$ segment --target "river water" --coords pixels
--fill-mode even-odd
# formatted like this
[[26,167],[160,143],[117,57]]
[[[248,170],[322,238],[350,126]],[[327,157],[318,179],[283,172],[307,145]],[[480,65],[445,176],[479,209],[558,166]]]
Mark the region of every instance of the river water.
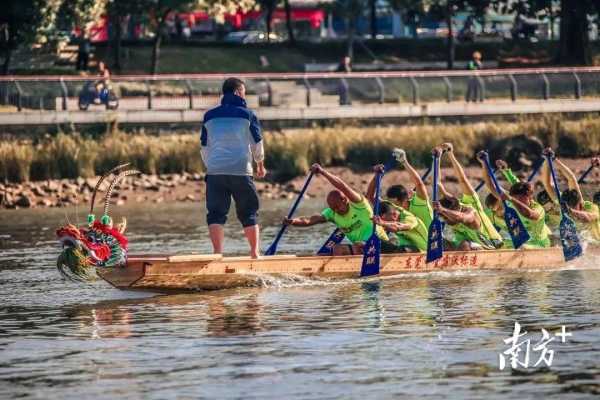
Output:
[[[582,399],[600,395],[600,270],[597,259],[587,258],[581,267],[556,271],[443,273],[415,274],[365,282],[271,281],[266,287],[164,296],[120,291],[101,281],[85,284],[62,280],[54,265],[59,250],[53,230],[67,220],[84,222],[84,209],[54,209],[50,210],[0,211],[0,398],[109,399],[168,399],[227,398],[259,399],[420,398],[526,399],[531,398]],[[209,251],[201,205],[188,204],[121,207],[114,211],[128,216],[131,252],[166,252]],[[499,354],[511,347],[503,341],[511,336],[516,321],[528,334],[518,340],[531,339],[529,368],[499,370]],[[280,250],[305,252],[316,250],[332,228],[322,227],[295,231],[284,238]],[[273,226],[264,230],[264,248],[276,232],[275,222],[289,206],[288,202],[264,203],[263,220]],[[245,242],[232,215],[227,232],[227,251],[245,253]],[[545,348],[553,353],[552,366],[534,366],[544,351],[534,351],[544,328],[553,339]],[[304,214],[319,209],[316,201],[303,203]],[[564,326],[572,336],[554,336]],[[520,356],[524,356],[527,348],[524,343]]]

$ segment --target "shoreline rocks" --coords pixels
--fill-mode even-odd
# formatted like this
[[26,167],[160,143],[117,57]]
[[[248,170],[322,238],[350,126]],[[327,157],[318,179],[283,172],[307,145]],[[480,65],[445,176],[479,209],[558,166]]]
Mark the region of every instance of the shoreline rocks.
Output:
[[[88,206],[99,177],[91,178],[80,178],[18,183],[0,183],[0,209],[46,208],[79,205]],[[130,203],[204,202],[205,194],[204,174],[183,173],[179,174],[143,175],[124,178],[113,192],[110,201],[111,205],[118,206]],[[305,178],[301,176],[282,184],[265,181],[254,181],[261,200],[294,199],[302,188]],[[364,191],[373,174],[367,172],[356,172],[344,167],[332,167],[331,171],[338,175],[353,187]],[[324,197],[332,188],[323,178],[313,180],[305,196],[306,198]],[[410,183],[409,178],[405,171],[394,170],[388,173],[383,184],[384,188],[395,182]],[[564,160],[578,175],[588,167],[589,160],[585,159]],[[452,170],[444,167],[441,174],[444,182],[450,190],[454,190],[457,181]],[[600,169],[595,169],[587,179],[587,188],[591,187],[593,191],[600,189]],[[95,201],[96,205],[102,204],[112,177],[109,177],[99,188]],[[475,166],[466,167],[466,172],[472,183],[478,182],[481,175],[481,169]]]

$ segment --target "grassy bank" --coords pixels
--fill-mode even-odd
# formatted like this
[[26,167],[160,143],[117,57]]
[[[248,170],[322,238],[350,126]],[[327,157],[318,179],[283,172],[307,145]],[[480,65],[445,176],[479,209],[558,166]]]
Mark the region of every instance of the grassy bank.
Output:
[[[222,73],[249,72],[273,72],[302,71],[305,63],[337,63],[346,53],[346,44],[344,40],[315,43],[309,42],[300,42],[292,48],[286,43],[275,43],[239,44],[216,42],[199,42],[195,41],[166,43],[162,48],[159,64],[159,73],[209,73],[217,71]],[[482,52],[485,61],[496,60],[511,66],[520,65],[515,59],[527,59],[535,65],[550,65],[557,50],[557,42],[544,41],[537,43],[523,43],[506,41],[499,43],[457,43],[456,48],[457,68],[463,68],[475,50]],[[444,61],[446,57],[446,42],[445,38],[421,39],[365,40],[365,45],[383,63],[395,63],[405,61]],[[139,43],[124,46],[124,57],[121,73],[146,73],[150,70],[152,48],[150,44]],[[355,63],[369,63],[373,61],[372,55],[359,45],[355,45]],[[113,64],[113,53],[108,45],[97,46],[96,57]],[[269,63],[266,67],[260,64],[260,56],[265,56]],[[598,48],[594,45],[592,51],[594,55],[598,54]]]
[[[346,51],[346,41],[342,39],[336,41],[314,42],[298,42],[296,46],[291,47],[286,43],[270,43],[239,44],[211,41],[168,41],[162,44],[159,65],[159,73],[204,73],[275,72],[302,71],[305,63],[338,63]],[[552,65],[558,46],[558,42],[542,41],[536,43],[507,41],[495,42],[456,43],[456,68],[463,68],[475,50],[482,52],[484,61],[497,60],[504,66]],[[408,61],[442,61],[446,59],[446,40],[442,38],[364,40],[365,45],[382,63],[393,63]],[[77,74],[73,65],[48,67],[52,62],[52,56],[47,54],[43,56],[33,54],[28,50],[22,50],[15,58],[11,71],[16,74]],[[122,47],[122,64],[121,74],[148,73],[150,69],[152,49],[151,42],[125,42]],[[110,66],[114,65],[112,43],[97,43],[95,53],[95,59],[107,61]],[[357,43],[355,47],[355,63],[369,63],[373,61],[373,56]],[[600,43],[591,43],[591,49],[595,63],[600,63]],[[260,56],[265,56],[269,62],[268,66],[261,65]]]
[[[265,137],[267,158],[266,162],[274,180],[282,182],[305,173],[314,161],[327,166],[350,166],[358,170],[365,169],[387,158],[392,147],[404,147],[416,165],[423,166],[429,162],[431,147],[445,141],[454,142],[456,154],[465,162],[472,161],[474,153],[481,149],[492,149],[504,140],[521,136],[536,137],[544,144],[558,149],[558,154],[585,157],[600,153],[600,116],[571,121],[558,116],[523,119],[519,122],[492,122],[486,123],[369,127],[343,126],[274,132],[266,132]],[[201,172],[203,168],[199,157],[199,134],[186,132],[163,136],[154,136],[146,134],[130,134],[116,130],[95,138],[80,134],[60,134],[31,141],[0,141],[0,180],[14,182],[60,178],[90,177],[99,174],[122,162],[130,162],[144,173],[153,174],[160,173]]]

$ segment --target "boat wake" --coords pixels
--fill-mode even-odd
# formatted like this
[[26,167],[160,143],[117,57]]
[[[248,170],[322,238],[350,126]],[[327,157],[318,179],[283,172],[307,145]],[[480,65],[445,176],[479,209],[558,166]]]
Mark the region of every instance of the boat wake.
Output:
[[479,269],[475,270],[459,270],[411,272],[405,272],[392,275],[378,276],[374,276],[366,278],[349,278],[341,279],[337,278],[311,277],[295,274],[279,274],[275,275],[258,273],[248,271],[243,275],[252,276],[256,286],[266,288],[287,288],[317,286],[338,286],[358,284],[378,281],[438,278],[474,277],[489,276],[511,273],[531,273],[548,272],[566,270],[596,270],[600,269],[600,252],[596,246],[592,247],[584,250],[590,250],[584,256],[567,264],[561,268],[556,268],[548,269],[542,265],[538,268],[532,268],[513,270]]

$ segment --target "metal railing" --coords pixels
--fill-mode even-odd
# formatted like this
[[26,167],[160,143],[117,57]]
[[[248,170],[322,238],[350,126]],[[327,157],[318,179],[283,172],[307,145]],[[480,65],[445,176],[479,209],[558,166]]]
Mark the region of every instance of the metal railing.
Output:
[[[209,108],[218,103],[222,81],[228,77],[234,75],[246,81],[248,101],[252,107],[277,107],[282,108],[323,107],[372,104],[390,105],[441,102],[464,102],[507,101],[516,102],[523,99],[537,99],[541,100],[566,99],[600,98],[600,68],[562,68],[500,69],[475,71],[367,72],[339,73],[254,73],[234,74],[176,74],[112,76],[109,84],[120,100],[119,109],[132,110],[200,110]],[[17,111],[30,110],[77,110],[79,96],[85,84],[98,78],[75,76],[1,76],[0,81],[0,103],[14,107]]]

